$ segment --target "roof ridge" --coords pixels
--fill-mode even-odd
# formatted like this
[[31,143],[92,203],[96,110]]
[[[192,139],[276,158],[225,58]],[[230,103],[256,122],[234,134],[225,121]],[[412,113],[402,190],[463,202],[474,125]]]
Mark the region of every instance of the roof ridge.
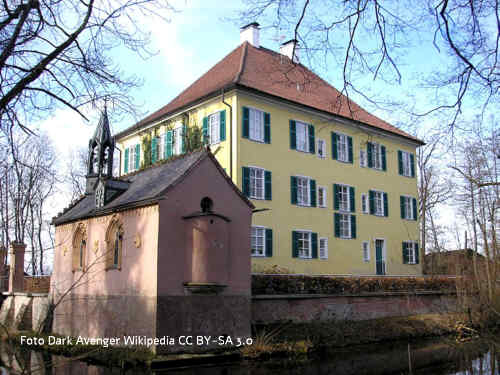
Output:
[[233,78],[233,83],[238,83],[240,79],[244,69],[247,53],[249,43],[246,40],[243,44],[243,50],[241,56],[240,62],[240,66],[238,71],[234,79]]

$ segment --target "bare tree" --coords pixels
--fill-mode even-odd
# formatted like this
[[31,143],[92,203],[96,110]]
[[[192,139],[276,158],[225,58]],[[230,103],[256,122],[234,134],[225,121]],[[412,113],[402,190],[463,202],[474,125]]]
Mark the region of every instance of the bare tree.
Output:
[[4,0],[0,6],[0,126],[4,128],[17,126],[29,131],[29,124],[49,114],[57,105],[71,108],[85,118],[80,109],[84,104],[93,103],[104,97],[112,99],[116,109],[135,111],[127,92],[141,82],[135,77],[126,75],[110,57],[110,51],[119,46],[125,46],[142,56],[147,55],[148,35],[143,31],[142,23],[136,22],[136,18],[142,16],[148,17],[157,16],[164,19],[172,9],[167,0],[125,0],[103,1],[88,0],[72,1],[48,0]]
[[[368,76],[386,84],[394,92],[394,85],[412,77],[404,76],[405,72],[420,72],[420,83],[431,90],[432,102],[424,109],[414,111],[420,115],[429,114],[438,110],[448,115],[447,122],[453,130],[465,106],[473,104],[483,112],[489,107],[495,109],[498,104],[500,84],[499,63],[500,17],[500,1],[436,0],[418,1],[402,0],[365,0],[343,1],[328,0],[319,2],[307,0],[288,1],[274,0],[245,0],[245,7],[237,17],[237,23],[260,21],[266,29],[272,28],[279,38],[284,34],[299,41],[301,53],[313,67],[330,68],[340,66],[343,83],[342,93],[348,96],[355,93],[374,103],[374,97],[366,95],[366,91],[373,83],[368,84],[360,91],[361,82]],[[441,61],[429,70],[431,63],[428,59],[424,67],[421,59],[406,59],[416,48],[426,55],[430,52],[438,54]],[[401,95],[397,92],[398,98],[392,98],[391,104],[398,101],[402,104]],[[406,69],[405,64],[410,64],[410,69]]]
[[85,193],[86,183],[86,176],[88,164],[88,159],[87,155],[88,151],[85,147],[81,147],[76,149],[71,153],[67,163],[67,168],[68,172],[66,178],[68,184],[70,188],[72,201],[80,197]]

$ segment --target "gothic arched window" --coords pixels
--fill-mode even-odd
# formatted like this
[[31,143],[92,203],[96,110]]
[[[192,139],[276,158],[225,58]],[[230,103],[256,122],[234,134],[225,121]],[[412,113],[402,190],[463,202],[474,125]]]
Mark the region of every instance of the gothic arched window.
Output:
[[86,244],[87,240],[86,235],[86,229],[83,224],[79,224],[77,228],[73,237],[72,250],[72,271],[85,271],[86,251]]
[[122,261],[123,239],[123,227],[119,220],[115,219],[111,221],[106,234],[106,269],[121,269]]

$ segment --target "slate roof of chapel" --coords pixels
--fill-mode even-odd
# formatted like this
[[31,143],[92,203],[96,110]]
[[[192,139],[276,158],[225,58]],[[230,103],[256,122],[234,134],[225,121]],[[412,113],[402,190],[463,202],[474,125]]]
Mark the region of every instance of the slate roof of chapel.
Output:
[[128,188],[121,194],[100,208],[96,208],[95,203],[95,197],[94,193],[84,195],[74,202],[61,213],[52,219],[52,224],[57,225],[93,217],[107,215],[114,212],[150,205],[155,203],[164,198],[168,189],[183,181],[183,177],[187,176],[192,169],[197,167],[201,161],[207,158],[211,159],[226,180],[233,188],[238,195],[252,208],[254,208],[253,204],[246,198],[234,184],[217,161],[209,149],[203,149],[179,156],[174,159],[163,161],[142,170],[123,176],[118,180],[130,182]]
[[368,112],[348,98],[327,82],[301,64],[295,64],[288,57],[264,47],[256,47],[245,41],[230,53],[192,84],[166,105],[146,117],[134,125],[117,134],[115,138],[121,138],[149,124],[181,111],[187,107],[219,94],[223,89],[228,90],[234,88],[246,89],[287,101],[296,104],[366,124],[370,126],[411,140],[423,145],[422,141]]

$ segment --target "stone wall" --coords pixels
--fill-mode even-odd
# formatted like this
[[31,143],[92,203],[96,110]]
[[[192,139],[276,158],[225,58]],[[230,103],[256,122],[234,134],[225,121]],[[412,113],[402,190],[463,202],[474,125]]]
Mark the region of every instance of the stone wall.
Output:
[[362,320],[386,317],[405,316],[419,314],[454,312],[458,311],[455,295],[447,293],[433,292],[418,292],[414,293],[375,293],[360,295],[305,295],[301,294],[289,295],[257,295],[252,297],[252,323],[274,323],[287,321],[298,322],[305,322],[335,320]]

